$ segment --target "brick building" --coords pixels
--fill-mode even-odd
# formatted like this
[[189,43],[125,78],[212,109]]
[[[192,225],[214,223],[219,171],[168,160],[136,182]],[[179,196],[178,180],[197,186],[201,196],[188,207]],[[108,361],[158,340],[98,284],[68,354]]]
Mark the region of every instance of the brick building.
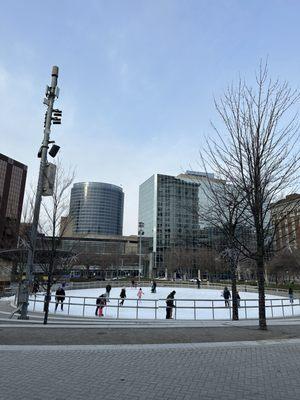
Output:
[[27,171],[27,166],[0,153],[0,249],[8,249],[16,246],[22,208],[25,186]]
[[288,248],[296,250],[300,248],[300,194],[291,194],[280,200],[272,205],[271,212],[271,216],[275,229],[275,233],[274,250],[279,251]]

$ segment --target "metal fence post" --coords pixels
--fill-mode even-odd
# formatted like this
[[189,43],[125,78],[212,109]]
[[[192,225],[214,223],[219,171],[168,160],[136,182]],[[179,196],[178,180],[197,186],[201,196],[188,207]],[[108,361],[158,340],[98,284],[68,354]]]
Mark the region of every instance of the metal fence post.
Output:
[[155,319],[157,319],[157,300],[155,300]]
[[70,308],[71,296],[69,296],[68,309],[68,314],[69,316]]
[[274,317],[273,310],[273,302],[271,298],[270,302],[271,308],[271,313],[272,319]]
[[196,320],[196,302],[194,299],[194,320]]
[[85,307],[86,297],[84,297],[83,306],[83,318],[85,314]]

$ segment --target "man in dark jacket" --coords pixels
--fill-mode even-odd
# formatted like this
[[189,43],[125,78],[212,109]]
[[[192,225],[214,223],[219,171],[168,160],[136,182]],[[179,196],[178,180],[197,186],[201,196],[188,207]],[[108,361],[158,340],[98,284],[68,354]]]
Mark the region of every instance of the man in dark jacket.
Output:
[[152,285],[151,289],[151,293],[156,293],[156,290],[157,284],[155,280],[154,279]]
[[59,302],[61,303],[61,309],[63,312],[63,303],[65,299],[65,292],[63,288],[61,287],[59,287],[56,292],[55,300],[56,300],[55,308],[55,312],[57,310]]
[[166,302],[166,319],[172,319],[172,314],[173,308],[175,308],[176,307],[174,303],[174,297],[176,293],[176,291],[172,291],[167,297]]
[[231,297],[231,296],[230,292],[226,286],[225,287],[223,292],[223,296],[225,301],[225,307],[229,307],[229,300]]

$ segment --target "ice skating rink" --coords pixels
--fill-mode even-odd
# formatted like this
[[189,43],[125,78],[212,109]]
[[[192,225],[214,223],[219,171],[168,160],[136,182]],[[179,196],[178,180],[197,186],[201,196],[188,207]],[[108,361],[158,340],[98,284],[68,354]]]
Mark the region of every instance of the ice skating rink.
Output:
[[[225,308],[224,301],[221,290],[189,288],[159,287],[158,285],[156,294],[151,293],[151,287],[142,287],[143,293],[142,301],[138,301],[137,294],[139,287],[133,288],[126,288],[126,298],[123,306],[118,306],[120,292],[123,287],[112,288],[110,295],[110,300],[104,310],[104,317],[108,318],[149,319],[165,319],[165,300],[168,294],[174,290],[176,291],[175,300],[176,308],[173,313],[173,317],[180,320],[187,319],[192,320],[231,319],[231,308]],[[67,290],[63,311],[58,307],[57,314],[67,314],[76,316],[95,317],[96,302],[96,298],[105,292],[104,288],[93,289]],[[292,307],[288,298],[272,295],[266,295],[267,317],[276,317],[300,315],[300,304],[297,298]],[[244,292],[240,292],[240,299],[239,318],[258,318],[258,296],[256,293]],[[43,311],[43,294],[39,294],[34,302],[34,297],[31,298],[29,309],[34,310],[39,312]],[[54,313],[55,294],[53,292],[50,307],[50,313]]]

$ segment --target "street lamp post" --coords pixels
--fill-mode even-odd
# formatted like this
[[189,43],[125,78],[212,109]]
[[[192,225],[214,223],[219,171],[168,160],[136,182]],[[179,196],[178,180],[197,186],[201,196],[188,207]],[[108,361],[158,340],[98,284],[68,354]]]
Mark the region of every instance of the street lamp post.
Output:
[[[54,142],[50,141],[51,123],[56,124],[60,124],[62,111],[58,110],[54,110],[53,108],[55,100],[58,98],[59,90],[57,83],[59,68],[53,65],[52,72],[51,87],[47,86],[44,100],[44,104],[48,107],[45,115],[44,130],[44,135],[41,147],[38,156],[40,159],[40,165],[38,183],[36,192],[30,238],[30,244],[28,248],[28,255],[26,269],[26,279],[24,283],[22,283],[20,290],[21,295],[20,302],[22,303],[20,319],[28,319],[28,306],[30,289],[33,279],[33,271],[34,255],[36,244],[39,218],[42,199],[42,195],[49,195],[49,193],[43,193],[45,189],[45,177],[47,174],[47,168],[49,165],[47,158],[49,144]],[[53,158],[59,150],[59,146],[53,145],[49,153]]]
[[140,283],[140,274],[142,266],[142,235],[144,234],[143,227],[144,229],[144,224],[143,222],[139,222],[138,226],[139,244],[139,268],[138,279]]

